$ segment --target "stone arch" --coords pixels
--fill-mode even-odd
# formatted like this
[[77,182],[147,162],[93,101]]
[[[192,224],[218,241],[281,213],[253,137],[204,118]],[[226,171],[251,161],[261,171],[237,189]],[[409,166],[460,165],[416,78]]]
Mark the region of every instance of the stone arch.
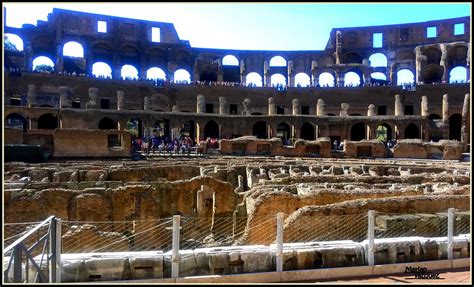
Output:
[[432,46],[424,50],[422,54],[426,56],[427,60],[427,65],[434,64],[440,65],[440,62],[442,54],[441,50],[437,47]]
[[103,61],[107,62],[112,63],[113,57],[113,49],[111,45],[105,42],[97,42],[93,44],[92,44],[90,49],[92,56],[94,62],[99,61]]
[[121,78],[124,79],[132,78],[133,79],[138,79],[139,75],[139,73],[138,69],[134,66],[129,64],[126,64],[122,66],[121,71]]
[[449,47],[447,52],[448,56],[447,58],[448,64],[448,69],[452,70],[451,69],[457,66],[460,66],[465,67],[467,64],[468,51],[468,47],[465,45],[455,45],[451,47]]
[[[182,136],[189,137],[194,140],[196,139],[196,135],[195,128],[196,125],[194,121],[192,120],[187,120],[189,121],[185,121],[181,127],[179,129],[179,135]],[[201,139],[203,138],[203,135],[200,135]]]
[[174,72],[174,82],[177,83],[185,83],[189,84],[191,81],[191,76],[189,72],[187,70],[183,69],[179,69]]
[[461,66],[455,66],[457,67],[453,67],[449,72],[449,83],[463,83],[467,82],[467,70],[465,67]]
[[170,138],[170,130],[169,121],[168,119],[160,118],[155,121],[154,126],[152,131],[153,133],[154,134],[159,137],[165,137]]
[[[4,36],[5,45],[4,46],[6,50],[15,51],[20,51],[20,52],[24,50],[24,42],[22,38],[19,35],[11,33],[5,33]],[[7,40],[9,44],[7,44]]]
[[385,54],[379,52],[372,54],[369,58],[370,66],[373,67],[387,67],[387,58],[385,55]]
[[286,77],[283,75],[278,73],[271,75],[271,84],[272,86],[276,86],[276,85],[280,84],[284,86],[286,86],[287,82],[286,81]]
[[92,73],[95,77],[99,77],[112,78],[112,68],[107,63],[103,62],[95,62],[92,66]]
[[120,56],[122,63],[128,62],[137,63],[138,65],[138,60],[140,53],[139,54],[139,49],[133,45],[128,44],[123,46],[122,46],[120,50]]
[[40,55],[45,54],[51,56],[55,55],[56,54],[56,50],[54,42],[51,38],[43,36],[38,36],[32,40],[31,45],[33,53],[33,55]]
[[351,69],[344,73],[344,86],[353,86],[357,87],[358,86],[362,86],[364,82],[363,77],[363,72],[358,69]]
[[166,52],[161,49],[157,47],[153,47],[153,48],[148,49],[145,54],[146,61],[147,65],[152,66],[166,66]]
[[310,86],[311,82],[311,78],[310,77],[307,73],[301,72],[295,75],[295,85],[298,86],[305,87]]
[[179,50],[174,53],[176,65],[185,67],[189,68],[192,67],[193,63],[193,59],[191,54],[188,52],[183,50]]
[[283,122],[277,126],[276,133],[276,137],[278,137],[285,141],[292,137],[291,131],[291,127],[287,123]]
[[13,114],[9,114],[5,119],[5,124],[4,122],[5,127],[22,130],[23,132],[27,132],[28,127],[28,123],[26,119],[22,115],[15,113],[11,113]]
[[424,83],[428,84],[441,82],[443,75],[444,71],[443,67],[438,64],[430,64],[426,66],[422,69],[421,76]]
[[300,133],[300,137],[305,140],[314,140],[316,139],[315,132],[315,127],[310,123],[306,122],[302,125]]
[[344,53],[343,59],[343,63],[347,64],[356,63],[362,64],[362,58],[358,53],[354,52],[349,52],[345,54]]
[[407,69],[402,69],[397,72],[397,85],[401,85],[407,83],[414,83],[415,81],[415,76],[413,72],[411,70]]
[[48,113],[41,115],[38,119],[38,129],[54,129],[58,128],[58,119],[57,115],[56,115]]
[[102,130],[106,130],[111,129],[116,130],[118,126],[117,127],[117,122],[112,119],[108,117],[104,117],[99,121],[98,125],[98,129]]
[[383,81],[387,80],[387,79],[386,75],[380,72],[375,72],[370,74],[371,78],[371,79],[378,80],[383,80]]
[[319,82],[319,85],[323,87],[325,86],[334,87],[335,85],[335,79],[334,75],[328,72],[324,72],[320,74],[318,78]]
[[269,62],[269,66],[272,67],[283,67],[287,66],[287,62],[285,58],[281,56],[277,55],[277,56],[272,57]]
[[405,61],[415,61],[416,57],[415,53],[413,51],[407,50],[399,50],[401,51],[397,51],[396,57],[396,61],[398,62]]
[[420,137],[419,129],[416,124],[412,123],[409,124],[409,125],[405,127],[404,134],[406,139],[419,139]]
[[379,125],[378,125],[376,129],[376,139],[380,140],[381,141],[388,141],[392,139],[393,137],[393,131],[391,126],[387,123],[383,123]]
[[325,56],[321,56],[323,57],[319,58],[317,62],[320,67],[322,67],[335,64],[335,60],[333,56],[327,55]]
[[252,135],[258,137],[256,138],[264,139],[268,138],[268,134],[267,123],[263,121],[258,121],[260,122],[256,122],[252,127]]
[[354,124],[351,128],[351,141],[358,141],[366,139],[366,124],[361,122]]
[[239,66],[239,60],[233,55],[227,55],[222,58],[222,65],[225,66]]
[[240,76],[240,67],[239,60],[233,55],[227,55],[222,58],[222,59],[223,81],[228,82],[239,82],[241,81]]
[[33,71],[45,71],[50,72],[54,71],[54,62],[51,58],[44,56],[38,56],[33,60],[32,65]]
[[254,85],[258,87],[262,87],[263,85],[263,79],[261,75],[258,73],[256,72],[252,72],[246,75],[246,83],[248,86],[252,86]]
[[164,70],[158,67],[152,67],[148,69],[146,73],[146,78],[149,79],[162,79],[166,80],[166,74]]
[[219,138],[219,125],[213,120],[209,120],[204,127],[204,137],[207,138]]
[[84,50],[83,46],[79,43],[75,41],[69,41],[63,45],[63,56],[72,57],[84,58]]
[[462,115],[458,113],[454,114],[449,117],[449,139],[452,140],[456,140],[460,141],[461,139],[461,133],[462,119]]
[[134,136],[141,138],[143,137],[143,123],[141,119],[137,117],[138,118],[132,118],[127,121],[124,130],[126,130],[128,131]]

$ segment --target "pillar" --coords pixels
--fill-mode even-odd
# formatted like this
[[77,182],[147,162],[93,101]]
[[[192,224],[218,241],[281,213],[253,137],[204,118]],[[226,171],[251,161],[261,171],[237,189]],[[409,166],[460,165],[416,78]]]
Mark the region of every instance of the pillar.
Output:
[[245,67],[245,63],[244,59],[241,59],[240,62],[240,74],[241,84],[245,86],[246,84]]
[[199,94],[198,96],[197,94],[197,113],[205,113],[205,109],[206,105],[205,98],[203,95]]
[[71,108],[72,106],[72,101],[71,90],[66,86],[61,86],[59,87],[60,95],[60,108]]
[[449,98],[448,94],[444,94],[443,96],[442,103],[442,116],[443,122],[448,122],[449,120]]
[[340,115],[341,117],[345,117],[349,116],[348,109],[349,111],[350,105],[347,103],[341,103],[341,108]]
[[152,98],[147,96],[145,97],[144,98],[144,108],[143,108],[145,111],[152,110],[151,99]]
[[447,83],[449,78],[448,72],[448,68],[447,57],[448,57],[447,53],[447,49],[446,44],[440,44],[440,48],[442,53],[440,62],[440,66],[444,67],[443,68],[443,74],[441,82],[443,83]]
[[269,70],[269,63],[268,61],[264,61],[264,87],[271,87],[271,78]]
[[344,73],[336,71],[335,73],[336,75],[336,83],[338,87],[343,87],[344,85]]
[[217,61],[218,66],[217,75],[217,82],[223,82],[223,74],[222,61],[223,60],[219,59]]
[[193,75],[193,79],[190,80],[194,81],[200,81],[200,77],[199,70],[198,61],[196,58],[194,65]]
[[[64,70],[63,50],[63,45],[58,45],[57,48],[56,58],[56,62],[54,68],[55,72],[57,73],[61,72],[61,74]],[[71,72],[73,71],[69,71],[67,72]]]
[[268,115],[275,115],[276,113],[276,106],[274,102],[274,98],[273,97],[269,97],[268,100]]
[[219,114],[224,115],[222,114],[227,114],[226,108],[227,104],[226,97],[219,97]]
[[124,108],[124,91],[118,90],[117,91],[117,110],[123,110]]
[[319,85],[319,79],[318,70],[317,72],[318,66],[317,61],[314,61],[314,59],[311,63],[311,71],[312,81],[311,83],[312,87],[315,87]]
[[336,64],[341,64],[342,60],[341,62],[342,42],[342,32],[340,31],[336,31],[336,43],[335,48],[336,46],[335,53]]
[[247,98],[242,102],[243,108],[242,115],[250,115],[251,113],[251,100],[248,98]]
[[325,107],[325,103],[323,99],[318,99],[316,109],[316,115],[319,116],[325,116],[326,114]]
[[28,84],[28,90],[27,97],[28,107],[35,107],[36,105],[36,88],[34,84],[30,84],[29,86]]
[[170,111],[175,112],[179,112],[179,105],[172,105],[172,110]]
[[297,99],[293,99],[292,102],[292,114],[295,115],[299,115],[300,113],[300,107],[299,100]]
[[93,109],[98,108],[98,88],[92,87],[88,89],[89,96],[89,100],[86,104],[86,109]]
[[470,133],[469,128],[469,107],[470,95],[466,93],[464,100],[462,111],[461,132],[461,141],[463,145],[465,153],[466,152],[468,151],[467,146],[468,146]]
[[374,104],[370,104],[368,107],[367,116],[372,117],[372,116],[376,116],[377,114],[376,108]]
[[428,97],[426,96],[422,96],[421,107],[421,116],[425,116],[428,117],[429,115],[429,110]]
[[400,95],[396,94],[395,97],[395,116],[400,116],[404,115],[403,108],[401,101],[401,99]]
[[416,62],[416,76],[415,74],[416,80],[415,78],[416,83],[418,83],[422,82],[421,73],[424,66],[426,65],[427,57],[422,54],[421,51],[421,47],[419,46],[415,48]]
[[295,81],[294,66],[294,62],[292,61],[288,61],[288,87],[295,87]]
[[467,74],[466,81],[469,82],[470,82],[470,43],[467,44],[468,49],[467,53],[466,64]]
[[376,136],[377,124],[368,124],[368,133],[367,138],[368,140],[375,139],[376,139],[377,135]]

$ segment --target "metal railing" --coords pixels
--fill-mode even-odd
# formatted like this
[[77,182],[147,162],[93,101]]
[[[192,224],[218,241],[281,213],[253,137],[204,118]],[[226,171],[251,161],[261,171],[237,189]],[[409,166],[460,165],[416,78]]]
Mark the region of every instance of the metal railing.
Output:
[[7,283],[57,283],[61,281],[60,266],[61,242],[61,220],[53,216],[51,216],[37,225],[4,249],[3,253],[4,257],[8,262],[4,268],[4,282]]

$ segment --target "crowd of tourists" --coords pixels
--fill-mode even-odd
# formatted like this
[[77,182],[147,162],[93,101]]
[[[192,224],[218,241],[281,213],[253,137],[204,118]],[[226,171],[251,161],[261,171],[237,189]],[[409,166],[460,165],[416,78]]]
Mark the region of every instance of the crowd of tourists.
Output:
[[147,154],[155,154],[156,151],[159,154],[167,154],[171,155],[184,154],[190,154],[192,150],[198,148],[194,144],[194,140],[187,136],[183,136],[176,138],[172,141],[169,137],[161,136],[157,136],[153,135],[153,136],[147,138],[135,137],[135,135],[132,139],[132,152],[141,152]]

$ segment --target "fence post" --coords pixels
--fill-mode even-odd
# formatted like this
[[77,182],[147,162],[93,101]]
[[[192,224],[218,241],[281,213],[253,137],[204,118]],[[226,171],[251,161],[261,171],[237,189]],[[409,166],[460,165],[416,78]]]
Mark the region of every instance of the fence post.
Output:
[[180,232],[180,215],[174,215],[173,217],[173,221],[172,252],[172,260],[171,258],[172,265],[172,278],[178,278],[179,276],[179,260],[180,262],[179,254]]
[[18,283],[23,283],[22,280],[22,243],[18,243],[13,249],[12,256],[14,257],[13,260],[14,260],[13,265],[13,282]]
[[454,223],[454,213],[455,209],[453,208],[449,208],[448,211],[448,233],[447,238],[448,242],[447,247],[447,252],[448,260],[452,260],[453,258],[453,243]]
[[278,272],[282,272],[283,270],[283,212],[282,214],[281,212],[277,214],[277,225],[276,244],[277,248],[276,257],[276,271]]
[[50,247],[51,253],[51,263],[50,261],[51,272],[49,272],[49,282],[53,282],[57,283],[61,282],[61,246],[62,248],[61,219],[54,217],[51,221]]
[[369,210],[368,213],[368,247],[367,251],[368,265],[370,266],[374,266],[374,239],[375,215],[375,211],[373,210]]

